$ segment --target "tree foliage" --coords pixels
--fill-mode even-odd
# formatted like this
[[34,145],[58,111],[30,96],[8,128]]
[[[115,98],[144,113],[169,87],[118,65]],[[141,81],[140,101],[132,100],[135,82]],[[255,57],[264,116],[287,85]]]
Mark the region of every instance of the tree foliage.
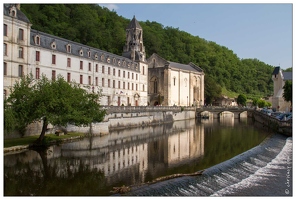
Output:
[[55,126],[65,126],[68,124],[72,124],[78,126],[86,126],[93,122],[98,122],[102,121],[105,114],[105,110],[102,110],[98,102],[99,102],[100,94],[90,93],[75,83],[69,83],[65,81],[63,77],[59,75],[56,80],[48,80],[48,78],[44,76],[40,79],[35,80],[31,74],[23,77],[19,82],[17,82],[11,90],[11,94],[5,103],[5,125],[6,130],[10,130],[14,128],[24,133],[26,127],[30,124],[37,121],[43,121],[43,125],[38,142],[42,141],[46,130],[49,123]]
[[283,88],[284,90],[283,97],[285,100],[285,101],[289,102],[289,100],[292,104],[292,81],[288,80],[284,82],[286,83],[285,84]]
[[[143,22],[139,22],[143,29],[143,37],[147,58],[154,53],[156,53],[167,60],[185,64],[192,62],[196,64],[204,70],[205,74],[211,76],[214,81],[211,86],[216,85],[224,87],[229,91],[244,94],[248,96],[257,97],[270,96],[273,91],[273,83],[271,77],[274,67],[266,64],[256,59],[241,59],[231,50],[224,46],[221,46],[212,41],[208,41],[202,38],[190,34],[173,27],[165,27],[161,24],[154,21],[147,21]],[[96,4],[22,4],[21,8],[30,20],[32,24],[32,28],[77,42],[107,51],[118,55],[122,55],[122,50],[125,43],[125,30],[130,20],[117,15],[116,11],[110,11],[106,8],[102,8]]]
[[245,95],[241,94],[239,96],[238,94],[237,101],[238,105],[246,106],[247,98]]

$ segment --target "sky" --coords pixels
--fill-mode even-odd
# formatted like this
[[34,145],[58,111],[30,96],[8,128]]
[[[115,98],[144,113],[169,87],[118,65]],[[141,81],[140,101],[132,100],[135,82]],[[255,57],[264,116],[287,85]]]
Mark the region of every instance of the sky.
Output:
[[193,1],[200,3],[186,2],[174,2],[170,3],[166,2],[158,3],[152,1],[152,3],[138,3],[126,1],[120,1],[117,3],[99,3],[99,5],[114,11],[120,16],[131,20],[135,16],[138,21],[154,21],[159,23],[166,27],[180,28],[178,30],[187,32],[194,36],[198,36],[208,41],[212,41],[233,51],[240,59],[255,58],[267,64],[274,66],[279,66],[283,69],[292,67],[293,42],[292,38],[293,28],[293,6],[292,2],[281,1],[281,3],[273,2],[248,3],[220,2],[203,3],[199,1]]

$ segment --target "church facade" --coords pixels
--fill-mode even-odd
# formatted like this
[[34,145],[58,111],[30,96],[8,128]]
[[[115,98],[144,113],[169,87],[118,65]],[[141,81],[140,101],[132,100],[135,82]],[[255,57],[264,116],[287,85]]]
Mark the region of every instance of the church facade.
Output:
[[[78,83],[89,92],[101,92],[102,95],[100,104],[106,106],[141,106],[162,104],[163,105],[190,105],[197,102],[203,102],[203,73],[201,69],[193,64],[184,65],[170,62],[168,66],[166,61],[163,66],[158,65],[157,69],[164,69],[160,73],[163,77],[155,75],[155,67],[153,67],[153,59],[162,60],[154,54],[147,60],[143,39],[143,29],[134,16],[126,29],[126,42],[123,48],[122,56],[117,55],[95,48],[32,29],[32,25],[26,16],[20,10],[19,4],[4,4],[4,16],[3,20],[4,24],[4,53],[3,57],[4,65],[4,77],[3,86],[5,99],[9,96],[10,90],[16,81],[19,81],[21,77],[31,73],[35,79],[40,79],[43,74],[50,79],[55,79],[58,75],[62,75],[66,81]],[[158,83],[157,90],[151,88],[150,83],[154,84]],[[156,93],[163,101],[156,102]],[[187,66],[183,69],[177,66]]]
[[277,111],[288,112],[291,110],[291,102],[288,102],[284,100],[283,96],[284,90],[283,88],[285,84],[285,81],[289,80],[292,81],[292,72],[284,72],[279,68],[281,67],[275,67],[273,72],[272,74],[272,78],[274,85],[274,90],[273,95],[271,99],[272,103],[272,108]]

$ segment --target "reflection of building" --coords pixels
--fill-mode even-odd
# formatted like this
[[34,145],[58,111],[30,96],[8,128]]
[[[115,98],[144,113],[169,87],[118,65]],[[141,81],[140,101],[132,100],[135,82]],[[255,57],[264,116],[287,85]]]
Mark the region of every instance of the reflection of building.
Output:
[[174,122],[174,127],[182,129],[182,130],[175,133],[170,134],[166,137],[161,140],[153,141],[149,142],[148,147],[148,157],[149,163],[148,170],[152,177],[156,177],[158,173],[159,174],[163,174],[163,170],[177,166],[181,164],[188,163],[203,156],[204,154],[204,133],[203,126],[198,126],[195,124],[195,120],[190,121],[193,124],[181,124],[182,122]]
[[165,60],[158,55],[154,54],[147,59],[148,65],[148,80],[148,84],[149,86],[148,91],[148,95],[150,99],[150,105],[160,105],[171,106],[175,105],[182,106],[189,106],[193,105],[198,106],[202,105],[204,102],[204,73],[202,69],[192,63],[186,64],[182,64]]
[[291,102],[286,102],[283,97],[284,90],[283,88],[285,84],[285,81],[289,80],[292,81],[292,72],[284,72],[279,68],[281,67],[275,67],[273,72],[272,74],[272,78],[274,85],[274,91],[272,99],[272,108],[276,109],[278,111],[290,111],[291,106]]

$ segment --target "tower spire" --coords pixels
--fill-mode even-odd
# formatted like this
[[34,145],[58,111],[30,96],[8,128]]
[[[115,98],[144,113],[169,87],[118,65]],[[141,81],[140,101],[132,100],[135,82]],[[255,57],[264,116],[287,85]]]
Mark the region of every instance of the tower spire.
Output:
[[131,20],[126,29],[126,41],[125,45],[123,49],[123,56],[128,58],[134,61],[146,61],[146,57],[145,59],[146,54],[145,52],[145,48],[143,44],[143,30],[139,23],[136,19],[135,14],[132,20]]

